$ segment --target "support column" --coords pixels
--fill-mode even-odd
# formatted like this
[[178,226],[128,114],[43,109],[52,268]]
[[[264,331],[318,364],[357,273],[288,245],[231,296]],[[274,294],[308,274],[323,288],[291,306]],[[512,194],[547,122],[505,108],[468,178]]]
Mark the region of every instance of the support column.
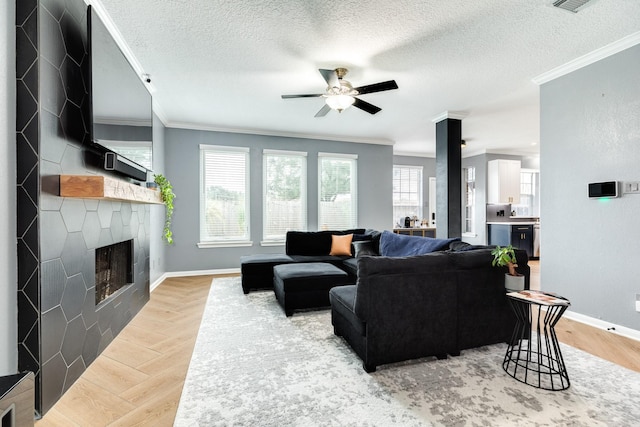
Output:
[[445,112],[432,120],[436,125],[436,237],[443,238],[461,237],[462,231],[462,181],[461,158],[461,121],[467,114],[461,113]]

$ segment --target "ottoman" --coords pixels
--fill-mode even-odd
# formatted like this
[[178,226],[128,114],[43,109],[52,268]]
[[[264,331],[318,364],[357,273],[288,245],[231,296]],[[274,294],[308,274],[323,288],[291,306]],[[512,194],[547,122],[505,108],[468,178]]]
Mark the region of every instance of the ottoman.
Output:
[[241,269],[241,281],[244,294],[248,294],[250,290],[259,289],[269,289],[273,288],[273,267],[280,264],[292,263],[294,260],[290,256],[282,254],[255,254],[240,257]]
[[330,306],[329,297],[329,290],[336,286],[349,284],[353,281],[346,272],[329,263],[316,263],[281,264],[273,267],[274,277],[274,289],[277,300],[284,310],[287,317],[291,316],[294,310],[311,308],[326,307]]

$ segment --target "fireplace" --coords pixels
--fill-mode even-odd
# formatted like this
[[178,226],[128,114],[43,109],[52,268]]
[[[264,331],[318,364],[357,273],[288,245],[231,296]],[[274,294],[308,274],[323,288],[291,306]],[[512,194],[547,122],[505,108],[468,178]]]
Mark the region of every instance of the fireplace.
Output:
[[122,288],[133,282],[133,239],[95,249],[95,302],[96,306]]

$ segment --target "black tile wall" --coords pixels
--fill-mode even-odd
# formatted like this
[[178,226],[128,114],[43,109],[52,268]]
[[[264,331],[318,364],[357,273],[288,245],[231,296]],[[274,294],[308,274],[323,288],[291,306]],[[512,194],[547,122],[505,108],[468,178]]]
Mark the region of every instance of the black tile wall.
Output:
[[[85,163],[84,154],[89,135],[88,59],[87,52],[86,6],[83,0],[21,0],[16,2],[17,136],[17,163],[18,313],[19,369],[33,371],[36,376],[36,411],[44,415],[107,346],[149,299],[149,206],[130,203],[60,198],[58,174],[107,174]],[[95,303],[95,248],[134,238],[134,283],[97,307]]]

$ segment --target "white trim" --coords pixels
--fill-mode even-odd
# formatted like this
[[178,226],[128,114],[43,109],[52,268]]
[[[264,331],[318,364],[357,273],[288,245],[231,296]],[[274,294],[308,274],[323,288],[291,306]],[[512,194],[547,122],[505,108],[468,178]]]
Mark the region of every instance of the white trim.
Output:
[[142,127],[147,127],[152,126],[152,120],[138,119],[124,119],[104,117],[94,119],[94,124],[117,125],[129,126]]
[[418,165],[399,164],[395,164],[394,162],[393,167],[411,168],[415,169],[419,169],[422,171],[424,170],[424,166]]
[[430,158],[435,159],[435,154],[433,153],[423,153],[404,151],[394,151],[392,156],[417,157]]
[[220,241],[218,242],[198,242],[197,247],[201,249],[219,248],[234,247],[248,247],[253,246],[253,241]]
[[318,155],[318,157],[341,158],[351,159],[355,160],[359,159],[357,154],[337,153],[332,153],[320,152],[316,155]]
[[281,155],[300,156],[307,157],[307,152],[291,151],[287,150],[267,149],[263,149],[263,154],[270,154]]
[[591,52],[533,78],[532,82],[538,85],[541,85],[548,82],[599,61],[613,55],[632,47],[640,43],[640,31],[639,31]]
[[437,123],[443,120],[448,119],[453,119],[462,120],[467,117],[469,113],[462,111],[444,111],[444,112],[432,118],[432,123]]
[[144,69],[132,51],[103,5],[101,0],[84,0],[85,4],[93,6],[92,7],[100,18],[127,60],[128,60],[134,70],[137,74],[139,79],[142,81],[144,86],[151,95],[157,90],[152,83],[147,83],[144,78],[145,73]]
[[199,147],[200,150],[214,150],[219,151],[240,152],[250,152],[250,148],[246,147],[228,146],[214,145],[200,144]]
[[241,272],[240,268],[230,268],[226,269],[200,270],[184,271],[170,272],[166,272],[150,286],[150,292],[154,291],[162,282],[168,278],[179,277],[204,276],[202,275],[221,275],[236,274],[240,274]]
[[264,240],[260,242],[260,245],[264,247],[268,247],[285,246],[285,240]]
[[462,233],[462,237],[468,237],[473,238],[477,237],[477,234],[475,233]]
[[116,146],[120,148],[137,148],[141,147],[148,148],[152,148],[152,141],[140,140],[142,141],[134,140],[125,141],[121,140],[97,139],[95,141],[105,146],[111,145]]
[[261,129],[248,129],[232,128],[216,127],[202,124],[198,124],[183,122],[175,122],[169,121],[164,123],[167,128],[171,128],[220,132],[242,134],[270,136],[289,138],[320,140],[346,142],[382,145],[394,145],[395,141],[387,139],[375,138],[363,138],[347,136],[321,135],[317,135],[301,133],[285,132],[280,132]]
[[155,114],[165,127],[168,121],[166,114],[164,110],[156,100],[155,97],[152,97],[152,107],[153,111]]
[[619,335],[633,340],[640,341],[640,330],[636,330],[608,322],[568,310],[567,310],[562,317],[572,320]]
[[168,273],[165,272],[157,279],[152,283],[150,285],[150,292],[153,292],[168,276],[169,278]]

